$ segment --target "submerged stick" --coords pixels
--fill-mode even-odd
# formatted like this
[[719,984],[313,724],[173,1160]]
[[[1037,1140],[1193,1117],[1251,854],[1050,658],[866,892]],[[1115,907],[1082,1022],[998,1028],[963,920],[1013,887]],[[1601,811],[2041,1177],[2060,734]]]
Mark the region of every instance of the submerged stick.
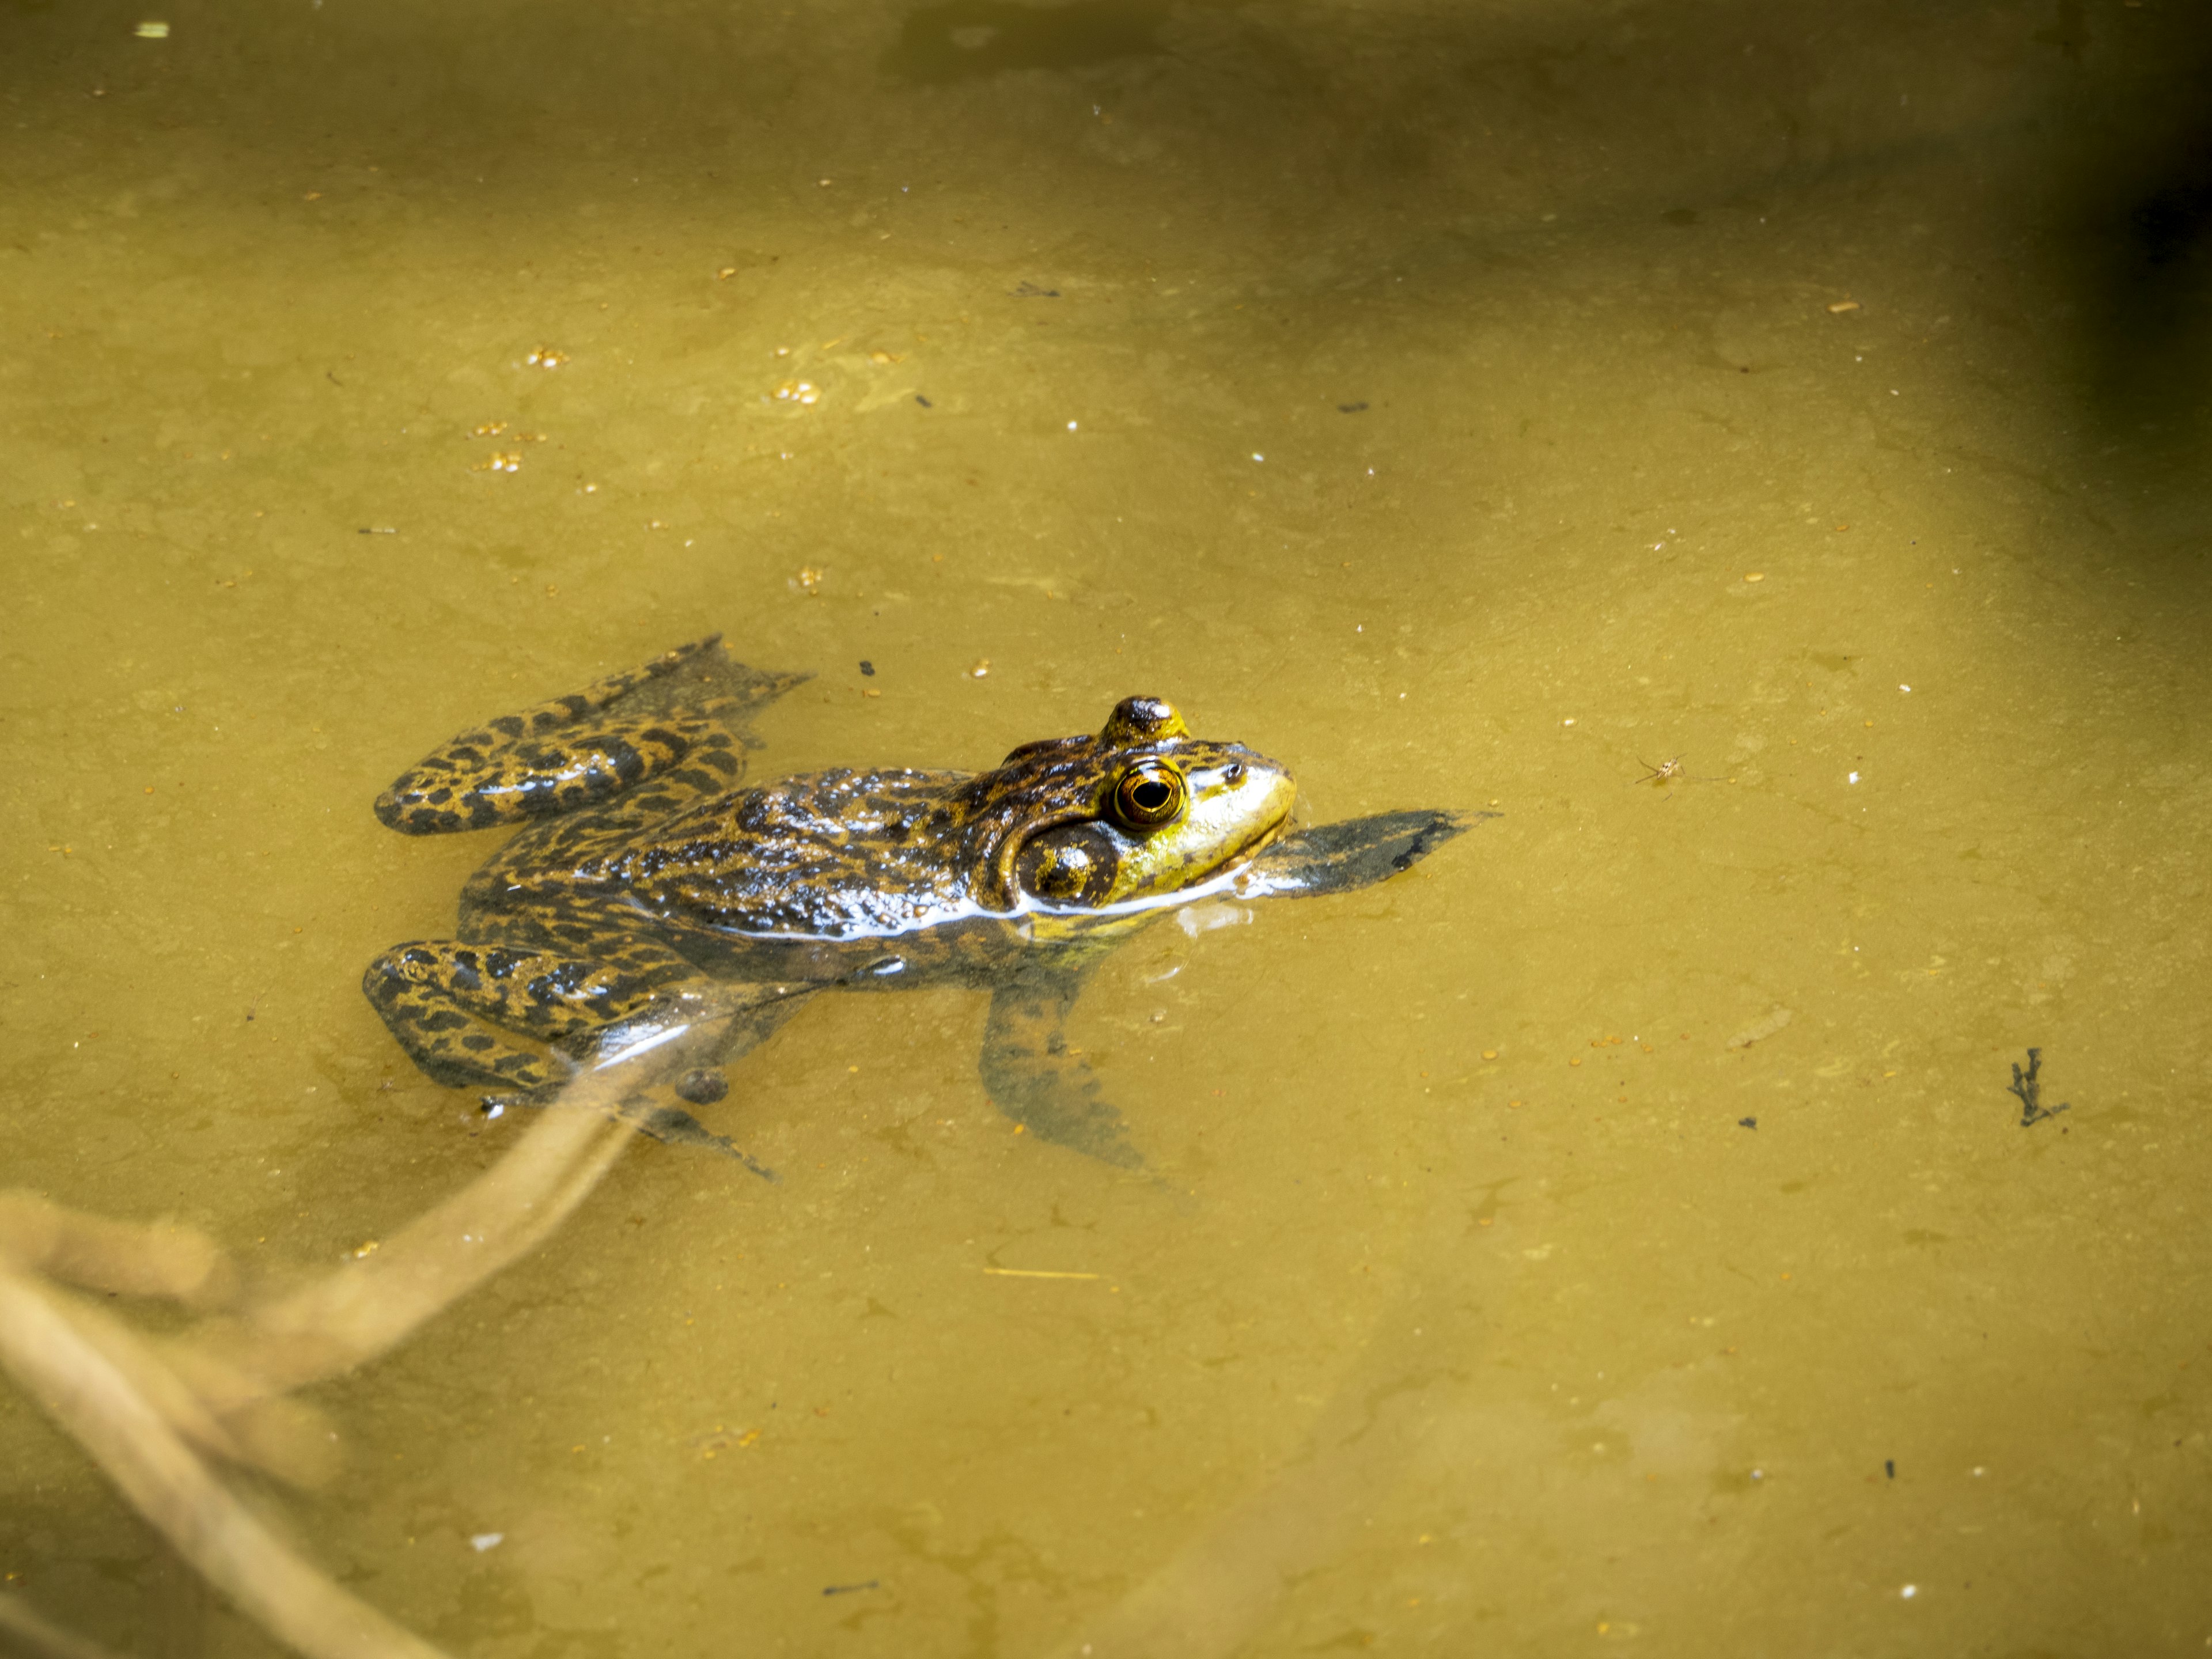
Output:
[[440,1650],[390,1621],[304,1560],[240,1503],[111,1361],[91,1345],[33,1279],[0,1266],[0,1364],[92,1455],[142,1516],[168,1540],[182,1558],[273,1635],[312,1659],[444,1659]]
[[[0,1370],[5,1370],[80,1444],[179,1555],[273,1636],[311,1659],[444,1659],[442,1653],[339,1587],[264,1524],[213,1473],[207,1455],[299,1474],[312,1474],[300,1430],[316,1420],[285,1391],[356,1367],[389,1350],[453,1302],[543,1243],[594,1188],[636,1132],[617,1115],[650,1051],[653,1075],[717,1039],[748,1000],[741,990],[632,1023],[619,1046],[573,1085],[495,1165],[398,1231],[375,1256],[359,1259],[300,1289],[163,1342],[145,1340],[102,1310],[75,1304],[51,1288],[46,1275],[189,1301],[227,1290],[227,1258],[200,1235],[76,1215],[32,1194],[0,1194]],[[100,1651],[10,1600],[0,1607],[0,1631],[62,1659],[86,1659]]]
[[560,1109],[550,1109],[497,1165],[386,1240],[376,1255],[356,1261],[246,1316],[217,1345],[274,1389],[294,1388],[350,1370],[388,1351],[434,1315],[537,1247],[567,1218],[635,1138],[635,1129],[588,1109],[569,1111],[566,1097]]
[[64,1281],[119,1294],[168,1297],[191,1307],[204,1308],[227,1301],[236,1291],[237,1273],[222,1249],[197,1231],[173,1224],[138,1225],[68,1210],[32,1193],[0,1193],[0,1255],[12,1256],[21,1265]]

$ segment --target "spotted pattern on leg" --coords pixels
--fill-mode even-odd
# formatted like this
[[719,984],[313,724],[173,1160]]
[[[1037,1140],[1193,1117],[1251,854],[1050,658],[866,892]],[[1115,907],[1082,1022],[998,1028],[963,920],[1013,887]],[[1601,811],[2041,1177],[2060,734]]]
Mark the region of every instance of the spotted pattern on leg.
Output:
[[363,991],[402,1046],[425,1073],[447,1086],[502,1085],[532,1092],[551,1089],[573,1074],[575,1064],[551,1045],[639,1012],[661,991],[691,971],[675,958],[661,958],[657,971],[447,940],[403,944],[374,960],[364,976]]
[[593,805],[650,778],[684,768],[699,773],[696,786],[726,788],[742,769],[732,751],[733,744],[712,712],[618,708],[631,694],[715,647],[719,635],[673,650],[647,664],[459,735],[404,774],[374,803],[379,820],[404,833],[421,835],[493,827]]

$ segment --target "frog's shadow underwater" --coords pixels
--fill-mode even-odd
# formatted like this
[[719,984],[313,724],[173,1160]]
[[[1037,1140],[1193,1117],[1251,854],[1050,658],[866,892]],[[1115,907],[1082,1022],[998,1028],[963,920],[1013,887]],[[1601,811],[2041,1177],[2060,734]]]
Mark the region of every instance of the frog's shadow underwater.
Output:
[[381,822],[410,835],[524,825],[463,887],[455,939],[405,943],[376,958],[363,979],[367,995],[418,1067],[441,1084],[486,1090],[486,1109],[546,1102],[625,1031],[709,988],[724,1027],[704,1065],[654,1078],[625,1095],[620,1112],[658,1139],[709,1147],[774,1176],[692,1115],[727,1093],[723,1067],[764,1039],[818,991],[958,984],[992,992],[979,1072],[994,1105],[1033,1135],[1126,1169],[1144,1163],[1084,1059],[1066,1048],[1065,1023],[1091,969],[1113,948],[1182,902],[1208,896],[1299,896],[1350,891],[1395,876],[1488,813],[1406,811],[1290,831],[1295,787],[1284,768],[1242,745],[1194,738],[1170,704],[1139,696],[1119,703],[1101,733],[1023,744],[992,771],[837,770],[745,786],[753,714],[809,676],[762,673],[735,660],[715,636],[454,738],[404,775],[375,803]]

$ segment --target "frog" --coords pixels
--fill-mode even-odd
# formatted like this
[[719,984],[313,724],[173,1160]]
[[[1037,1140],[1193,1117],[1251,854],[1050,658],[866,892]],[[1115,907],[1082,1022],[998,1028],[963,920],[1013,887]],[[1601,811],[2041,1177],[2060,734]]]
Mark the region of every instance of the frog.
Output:
[[1097,732],[1021,744],[991,769],[848,768],[750,782],[761,711],[811,677],[748,667],[714,634],[556,698],[463,732],[404,772],[374,802],[383,825],[413,836],[509,829],[515,831],[463,885],[454,937],[403,942],[375,957],[362,978],[366,997],[413,1063],[436,1084],[475,1091],[486,1114],[550,1103],[627,1031],[713,987],[720,1028],[706,1060],[631,1086],[616,1110],[651,1137],[734,1158],[768,1180],[776,1174],[697,1116],[729,1093],[728,1069],[826,990],[894,990],[951,982],[990,993],[978,1072],[993,1105],[1031,1136],[1123,1170],[1145,1166],[1123,1117],[1066,1034],[1084,983],[1106,954],[1178,907],[1215,896],[1251,899],[1345,891],[1399,875],[1485,815],[1420,809],[1298,829],[1296,785],[1287,768],[1241,744],[1196,737],[1172,702],[1152,696],[1123,697]]

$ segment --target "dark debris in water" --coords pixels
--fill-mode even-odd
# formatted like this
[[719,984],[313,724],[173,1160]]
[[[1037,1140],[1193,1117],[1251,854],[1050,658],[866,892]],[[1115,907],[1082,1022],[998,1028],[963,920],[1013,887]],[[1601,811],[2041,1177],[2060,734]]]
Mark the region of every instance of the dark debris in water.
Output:
[[2047,1108],[2040,1104],[2038,1076],[2040,1066],[2040,1049],[2031,1046],[2027,1050],[2028,1064],[2025,1073],[2016,1062],[2011,1066],[2013,1079],[2008,1089],[2023,1103],[2021,1127],[2026,1127],[2070,1109],[2070,1102]]

